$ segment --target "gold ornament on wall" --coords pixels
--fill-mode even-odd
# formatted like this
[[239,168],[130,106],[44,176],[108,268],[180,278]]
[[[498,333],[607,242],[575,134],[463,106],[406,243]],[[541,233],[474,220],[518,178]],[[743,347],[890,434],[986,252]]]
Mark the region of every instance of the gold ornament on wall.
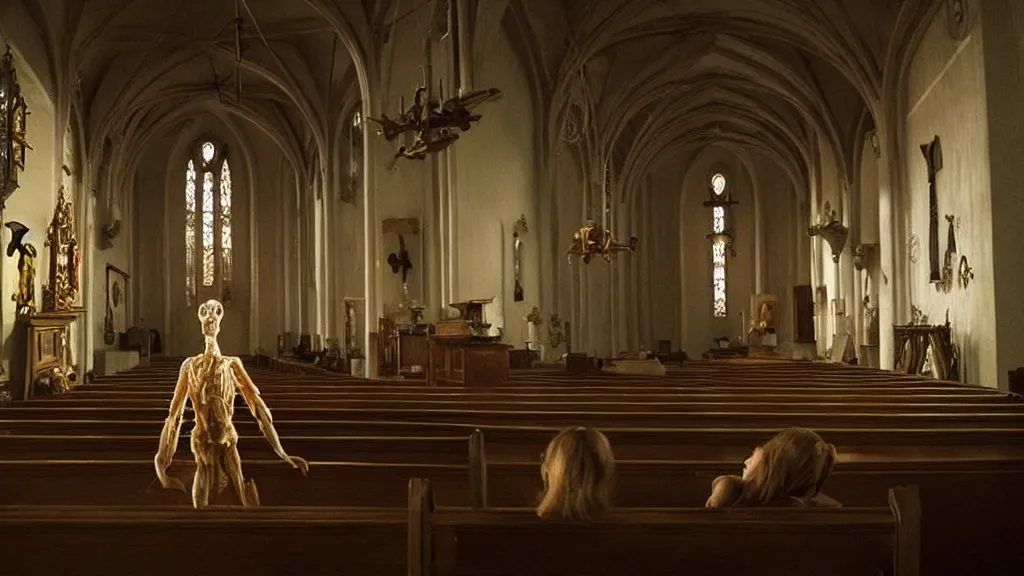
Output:
[[838,262],[847,242],[849,231],[838,219],[836,211],[831,209],[830,203],[826,201],[824,205],[823,216],[819,219],[819,223],[809,227],[808,232],[809,237],[820,236],[827,241],[832,250],[832,258],[833,262]]
[[25,169],[25,151],[31,148],[26,139],[27,115],[27,106],[19,85],[11,51],[9,45],[0,63],[0,210],[4,207],[7,200],[19,186],[19,172]]
[[967,257],[962,254],[959,263],[959,281],[961,288],[965,289],[968,288],[969,284],[974,278],[973,268],[969,265]]
[[74,306],[79,296],[79,278],[81,257],[76,233],[72,206],[67,197],[66,189],[62,186],[59,191],[58,199],[53,218],[49,227],[46,243],[50,253],[49,281],[43,288],[43,310],[48,312],[70,311]]

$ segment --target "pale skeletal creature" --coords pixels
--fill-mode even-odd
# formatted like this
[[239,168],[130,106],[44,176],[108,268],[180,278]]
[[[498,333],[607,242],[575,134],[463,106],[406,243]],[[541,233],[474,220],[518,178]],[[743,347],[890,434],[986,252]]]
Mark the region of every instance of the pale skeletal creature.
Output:
[[182,364],[169,413],[162,431],[159,448],[154,460],[157,475],[163,487],[185,491],[185,486],[179,479],[168,476],[167,471],[176,451],[186,398],[192,402],[195,418],[195,426],[191,435],[191,447],[197,466],[192,488],[193,505],[197,509],[208,505],[212,490],[222,491],[230,482],[244,506],[259,506],[259,499],[254,480],[244,480],[237,445],[238,435],[232,421],[236,393],[241,393],[265,437],[280,458],[306,475],[309,465],[305,459],[287,455],[272,422],[271,414],[239,358],[222,356],[217,341],[225,308],[219,301],[210,299],[198,307],[198,316],[205,341],[205,349],[202,354],[186,359]]

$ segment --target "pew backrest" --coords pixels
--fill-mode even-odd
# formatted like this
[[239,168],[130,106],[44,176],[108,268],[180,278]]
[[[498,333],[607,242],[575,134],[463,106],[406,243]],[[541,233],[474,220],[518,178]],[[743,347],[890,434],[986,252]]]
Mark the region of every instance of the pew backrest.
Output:
[[0,539],[4,540],[3,571],[4,576],[58,575],[144,574],[148,576],[178,576],[185,573],[210,574],[245,574],[249,576],[275,576],[282,574],[374,574],[400,576],[406,572],[407,511],[403,508],[220,508],[193,510],[189,507],[101,507],[76,506],[34,507],[0,507]]
[[658,574],[717,575],[729,574],[790,575],[869,575],[918,576],[920,552],[920,506],[916,486],[891,489],[889,508],[803,509],[652,509],[615,512],[599,522],[589,524],[540,520],[532,510],[514,509],[471,510],[467,509],[434,509],[430,480],[412,479],[409,486],[409,576],[495,576],[531,574]]

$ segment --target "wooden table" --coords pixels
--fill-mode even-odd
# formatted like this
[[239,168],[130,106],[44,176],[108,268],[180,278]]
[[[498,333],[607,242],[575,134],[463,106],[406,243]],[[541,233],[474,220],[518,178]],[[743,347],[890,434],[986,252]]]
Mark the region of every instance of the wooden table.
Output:
[[467,338],[443,338],[433,337],[429,339],[430,363],[428,377],[428,386],[457,386],[478,387],[501,386],[510,373],[509,350],[511,346],[497,342]]

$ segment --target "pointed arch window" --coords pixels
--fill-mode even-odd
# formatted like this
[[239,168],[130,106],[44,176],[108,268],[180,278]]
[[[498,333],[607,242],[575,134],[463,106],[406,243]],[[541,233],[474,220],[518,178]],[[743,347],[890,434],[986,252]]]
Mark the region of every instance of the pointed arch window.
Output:
[[707,235],[711,242],[712,260],[712,309],[714,318],[727,318],[728,307],[727,298],[727,261],[726,254],[732,250],[732,240],[731,235],[726,226],[729,207],[735,203],[728,200],[727,180],[724,174],[716,171],[709,180],[710,198],[704,205],[712,207],[711,233]]
[[343,200],[352,203],[360,194],[362,186],[363,154],[363,119],[358,104],[353,113],[349,127],[350,153],[348,189]]
[[233,256],[232,229],[232,183],[231,172],[225,148],[210,141],[204,141],[196,147],[186,166],[185,207],[185,279],[186,301],[189,306],[193,305],[201,298],[219,298],[225,303],[230,301],[232,280]]

